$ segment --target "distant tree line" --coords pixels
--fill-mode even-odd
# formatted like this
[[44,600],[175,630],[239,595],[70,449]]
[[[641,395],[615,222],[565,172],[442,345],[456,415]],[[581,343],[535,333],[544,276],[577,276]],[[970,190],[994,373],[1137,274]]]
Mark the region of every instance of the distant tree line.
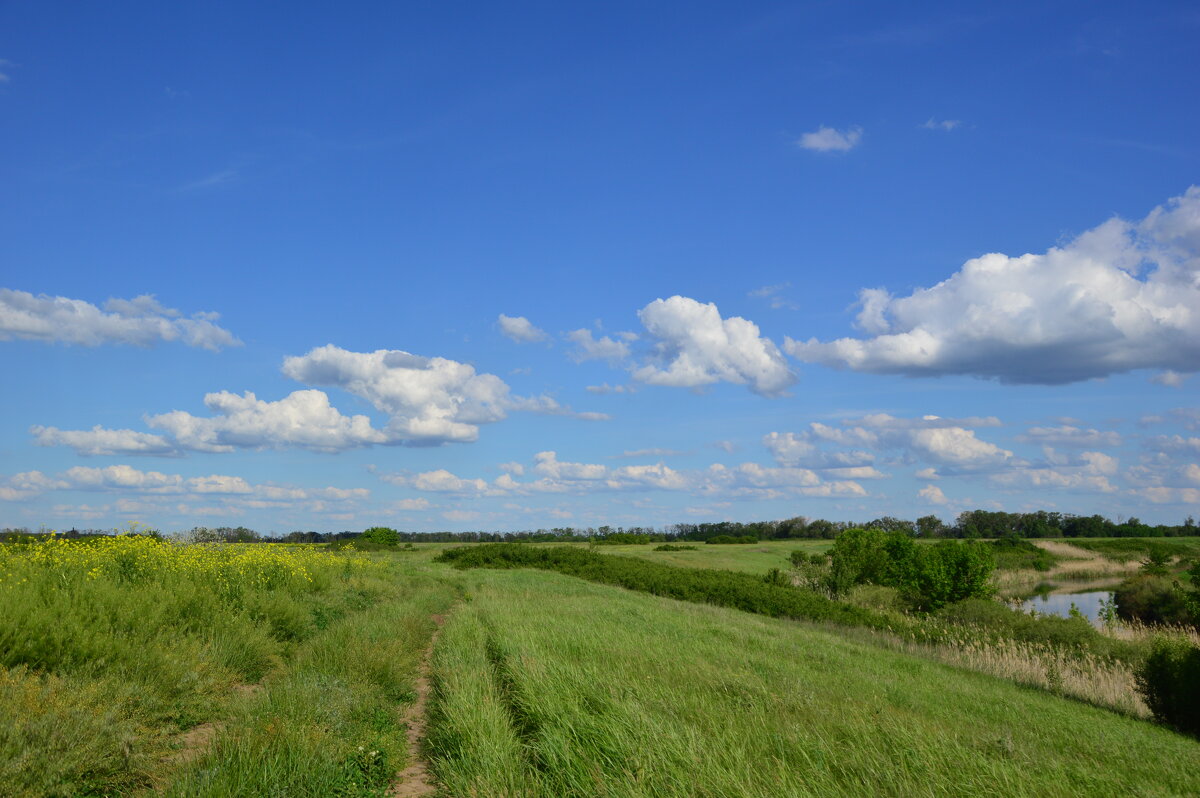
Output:
[[[782,520],[744,522],[678,523],[659,528],[635,526],[560,527],[508,532],[471,531],[463,532],[407,532],[395,530],[397,543],[434,542],[570,542],[621,543],[706,542],[715,538],[768,540],[789,539],[835,539],[846,529],[876,529],[886,532],[903,532],[915,537],[959,539],[990,538],[1167,537],[1200,535],[1200,527],[1191,515],[1180,525],[1148,525],[1135,518],[1116,522],[1101,515],[1081,516],[1056,512],[1011,513],[978,509],[960,513],[951,525],[934,515],[921,516],[914,521],[887,516],[864,522],[832,521],[799,516]],[[179,535],[192,542],[330,543],[354,540],[365,534],[362,530],[327,533],[300,530],[281,535],[263,535],[245,527],[197,527]],[[73,529],[57,533],[64,538],[82,538],[116,534],[115,530]],[[0,541],[22,536],[49,534],[47,529],[0,529]]]

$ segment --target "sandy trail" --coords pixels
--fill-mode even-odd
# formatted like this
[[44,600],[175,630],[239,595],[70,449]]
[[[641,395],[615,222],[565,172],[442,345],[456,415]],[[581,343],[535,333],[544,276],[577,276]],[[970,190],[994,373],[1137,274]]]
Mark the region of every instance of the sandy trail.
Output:
[[398,798],[408,798],[412,796],[431,796],[436,794],[437,787],[421,749],[427,727],[426,714],[431,688],[430,678],[432,653],[445,620],[446,615],[432,615],[436,628],[422,657],[414,687],[415,699],[405,713],[403,720],[407,728],[407,741],[409,766],[397,775],[388,795]]

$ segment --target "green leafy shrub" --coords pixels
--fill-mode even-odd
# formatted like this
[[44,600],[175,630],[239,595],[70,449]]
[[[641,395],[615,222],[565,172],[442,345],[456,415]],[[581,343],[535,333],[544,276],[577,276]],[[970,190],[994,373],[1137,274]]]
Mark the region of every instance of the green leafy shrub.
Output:
[[898,586],[916,609],[931,610],[969,598],[981,598],[992,594],[989,580],[995,565],[990,549],[977,542],[963,542],[943,541],[929,546],[915,546],[908,551],[908,558],[896,566],[899,573]]
[[789,561],[793,567],[798,568],[807,565],[827,565],[828,559],[824,553],[815,553],[809,554],[803,550],[793,550],[789,556]]
[[655,547],[653,551],[658,551],[671,552],[689,550],[697,550],[697,546],[689,545],[680,545],[667,543]]
[[943,541],[929,545],[919,545],[904,531],[885,532],[879,528],[846,530],[835,542],[831,555],[829,587],[835,594],[843,594],[857,584],[873,584],[897,587],[915,609],[932,610],[966,598],[987,596],[990,592],[989,578],[996,565],[990,547],[978,542]]
[[705,541],[706,544],[753,544],[759,542],[758,537],[751,535],[740,536],[724,535],[718,535]]
[[369,528],[363,532],[359,539],[364,542],[388,546],[397,546],[399,543],[399,534],[397,530],[387,527],[378,526]]
[[652,542],[651,536],[647,534],[635,533],[619,533],[612,533],[599,537],[593,538],[591,542],[596,545],[613,545],[646,544]]
[[786,586],[792,585],[790,577],[781,569],[777,568],[772,568],[763,576],[763,580],[767,585]]
[[1155,640],[1150,653],[1135,675],[1138,689],[1156,719],[1181,731],[1196,736],[1200,736],[1200,649],[1183,639],[1162,637]]
[[1189,624],[1196,621],[1186,594],[1171,578],[1151,573],[1140,573],[1121,583],[1114,592],[1117,614],[1124,620],[1139,620],[1145,623]]

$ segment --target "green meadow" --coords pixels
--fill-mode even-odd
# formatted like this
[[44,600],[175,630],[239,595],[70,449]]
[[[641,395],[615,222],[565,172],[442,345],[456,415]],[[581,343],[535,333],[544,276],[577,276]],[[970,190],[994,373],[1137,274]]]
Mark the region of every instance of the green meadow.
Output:
[[[0,794],[7,796],[342,796],[401,795],[566,797],[571,796],[1182,796],[1200,794],[1200,741],[1145,719],[1127,677],[1141,650],[1137,641],[1111,640],[1068,619],[1030,619],[992,602],[956,605],[932,617],[903,612],[885,588],[864,589],[839,600],[763,580],[773,568],[787,569],[792,550],[824,551],[831,541],[782,541],[658,552],[652,546],[572,546],[575,564],[575,576],[536,567],[456,567],[440,560],[455,546],[419,543],[412,549],[363,553],[271,545],[196,546],[162,543],[60,543],[52,550],[8,545],[0,561]],[[1089,681],[1112,693],[1087,693]]]

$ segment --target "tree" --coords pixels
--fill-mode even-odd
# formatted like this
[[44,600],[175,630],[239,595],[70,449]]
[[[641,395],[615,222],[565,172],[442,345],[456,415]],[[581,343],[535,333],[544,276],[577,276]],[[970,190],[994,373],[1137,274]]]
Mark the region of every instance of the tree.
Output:
[[916,525],[917,531],[920,536],[925,538],[942,537],[947,532],[948,528],[940,518],[933,514],[917,518]]
[[375,543],[380,545],[395,546],[399,544],[399,534],[397,530],[387,527],[377,526],[369,528],[362,533],[360,539],[366,542]]

